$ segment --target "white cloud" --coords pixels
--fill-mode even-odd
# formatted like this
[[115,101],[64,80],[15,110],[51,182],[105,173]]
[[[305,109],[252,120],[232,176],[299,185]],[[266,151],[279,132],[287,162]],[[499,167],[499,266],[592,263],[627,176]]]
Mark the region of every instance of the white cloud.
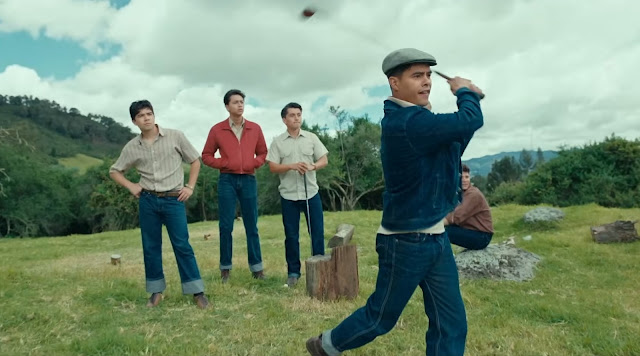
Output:
[[77,0],[1,0],[0,5],[0,32],[9,32],[26,31],[34,37],[45,36],[55,39],[69,39],[77,41],[92,51],[99,53],[101,49],[99,45],[105,40],[105,35],[108,24],[116,13],[115,9],[111,7],[108,0],[93,0],[89,1]]
[[[75,77],[61,81],[40,78],[26,67],[13,66],[0,73],[0,86],[4,94],[30,94],[52,99],[85,112],[103,113],[129,125],[126,107],[131,101],[146,97],[154,103],[159,122],[183,129],[200,149],[211,125],[227,116],[220,98],[228,88],[240,88],[260,104],[246,107],[247,118],[262,125],[268,140],[284,129],[279,117],[280,107],[292,100],[305,106],[304,117],[310,123],[333,122],[326,109],[333,104],[354,112],[373,104],[381,104],[382,98],[370,97],[364,89],[387,84],[379,65],[389,50],[404,47],[417,47],[435,55],[443,73],[470,77],[488,94],[483,103],[486,124],[469,146],[465,158],[532,146],[552,150],[563,144],[576,145],[600,139],[612,132],[631,138],[640,137],[640,126],[634,124],[640,113],[635,103],[635,85],[640,79],[640,33],[635,25],[640,3],[621,0],[576,1],[480,0],[471,1],[417,0],[395,3],[384,0],[321,1],[316,15],[305,22],[299,15],[304,5],[294,0],[228,2],[224,1],[196,0],[181,2],[165,0],[135,0],[117,11],[105,1],[49,0],[45,6],[34,0],[0,0],[0,32],[23,31],[55,38],[71,38],[90,48],[109,42],[123,47],[117,58],[86,64]],[[432,102],[437,112],[455,111],[455,101],[443,79],[433,76]],[[326,105],[308,110],[317,98],[327,96]],[[32,12],[34,7],[47,10]]]

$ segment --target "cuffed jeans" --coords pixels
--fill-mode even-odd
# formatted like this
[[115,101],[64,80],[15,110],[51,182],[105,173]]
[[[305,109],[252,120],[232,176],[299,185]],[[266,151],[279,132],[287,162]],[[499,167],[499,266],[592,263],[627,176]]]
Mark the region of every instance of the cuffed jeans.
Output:
[[220,237],[220,270],[228,270],[232,269],[232,235],[234,224],[236,209],[236,204],[239,199],[241,209],[242,219],[246,233],[249,268],[251,272],[257,272],[263,270],[261,250],[257,225],[258,212],[257,203],[257,185],[255,176],[243,174],[235,174],[221,173],[218,182],[219,231]]
[[300,258],[299,237],[300,211],[304,212],[305,218],[310,229],[312,251],[312,255],[324,255],[324,228],[322,204],[319,194],[308,200],[309,216],[307,214],[307,201],[303,200],[294,201],[281,198],[282,218],[285,234],[285,253],[288,269],[288,277],[294,277],[299,278],[301,275],[301,265]]
[[189,241],[189,236],[187,224],[185,205],[174,197],[158,197],[150,193],[142,191],[139,200],[139,216],[142,239],[147,292],[154,293],[163,292],[166,287],[162,263],[162,226],[165,225],[173,248],[182,285],[182,294],[196,294],[204,291],[204,287],[194,253]]
[[359,347],[390,331],[395,325],[404,308],[418,286],[422,289],[425,312],[429,319],[429,325],[426,335],[426,354],[432,356],[458,356],[464,353],[467,330],[466,314],[459,287],[459,282],[457,269],[449,241],[446,233],[435,235],[415,233],[389,235],[376,235],[376,250],[379,256],[379,270],[375,290],[368,300],[365,306],[357,310],[335,328],[324,332],[322,336],[322,346],[326,353],[331,356],[338,355],[343,351]]
[[457,225],[449,225],[445,227],[451,243],[471,250],[478,250],[483,249],[488,246],[494,233],[491,233],[473,230],[463,228]]

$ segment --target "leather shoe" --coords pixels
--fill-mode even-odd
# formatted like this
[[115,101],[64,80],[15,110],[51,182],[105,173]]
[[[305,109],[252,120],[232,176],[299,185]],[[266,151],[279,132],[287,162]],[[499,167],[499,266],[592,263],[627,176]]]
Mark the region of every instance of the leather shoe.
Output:
[[322,343],[321,336],[316,336],[311,338],[306,341],[306,348],[310,355],[315,356],[328,356],[328,355],[324,350],[322,347]]
[[163,297],[162,293],[153,293],[150,297],[146,306],[150,308],[156,307],[156,306],[162,301]]
[[221,274],[222,284],[227,283],[230,277],[230,270],[221,270]]
[[289,288],[293,288],[298,282],[298,278],[296,277],[289,277],[287,280],[287,284]]
[[196,305],[199,309],[207,309],[209,306],[210,305],[208,300],[206,296],[203,294],[196,294],[198,295],[194,295],[194,301]]
[[252,277],[255,279],[264,280],[266,279],[266,275],[265,275],[263,270],[255,272],[252,272]]

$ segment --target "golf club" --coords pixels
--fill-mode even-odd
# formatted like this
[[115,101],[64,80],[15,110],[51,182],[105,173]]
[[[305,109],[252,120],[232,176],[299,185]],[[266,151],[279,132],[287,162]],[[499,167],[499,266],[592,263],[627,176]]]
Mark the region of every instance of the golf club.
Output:
[[[438,71],[434,70],[433,72],[440,76],[448,81],[452,79],[451,77],[444,74]],[[482,99],[486,96],[482,93],[480,93],[478,94],[480,99]]]
[[310,214],[307,185],[306,172],[303,174],[304,186],[305,193],[306,213],[306,219],[305,219],[307,223],[308,231],[311,241],[311,247],[312,251],[311,254],[313,257],[313,242],[311,234],[310,219]]

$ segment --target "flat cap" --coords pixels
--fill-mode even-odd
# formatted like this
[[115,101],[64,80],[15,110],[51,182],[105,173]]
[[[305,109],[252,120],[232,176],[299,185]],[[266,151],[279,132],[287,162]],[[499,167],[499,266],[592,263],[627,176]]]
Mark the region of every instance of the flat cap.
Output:
[[404,49],[399,49],[392,52],[385,57],[382,64],[382,71],[387,75],[390,71],[399,66],[406,64],[423,63],[434,67],[437,63],[435,58],[431,55],[425,52],[412,48],[402,48]]

